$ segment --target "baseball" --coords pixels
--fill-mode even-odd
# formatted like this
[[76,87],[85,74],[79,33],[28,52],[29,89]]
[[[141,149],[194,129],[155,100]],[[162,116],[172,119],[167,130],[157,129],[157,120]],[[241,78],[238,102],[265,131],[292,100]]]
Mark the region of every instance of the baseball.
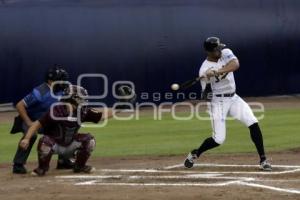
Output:
[[171,89],[175,91],[179,89],[179,85],[175,83],[171,85]]

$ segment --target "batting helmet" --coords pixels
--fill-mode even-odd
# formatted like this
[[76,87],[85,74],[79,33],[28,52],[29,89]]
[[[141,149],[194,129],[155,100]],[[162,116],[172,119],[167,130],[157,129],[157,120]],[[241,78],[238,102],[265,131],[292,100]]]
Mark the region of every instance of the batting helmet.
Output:
[[204,42],[204,49],[209,52],[213,52],[214,51],[223,49],[226,45],[221,43],[220,44],[220,39],[217,37],[211,37],[207,38]]

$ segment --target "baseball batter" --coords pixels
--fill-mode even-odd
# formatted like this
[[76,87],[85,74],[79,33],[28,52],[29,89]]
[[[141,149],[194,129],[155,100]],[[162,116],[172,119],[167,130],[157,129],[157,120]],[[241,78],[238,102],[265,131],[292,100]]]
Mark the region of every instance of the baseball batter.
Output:
[[212,127],[212,137],[207,138],[198,149],[191,150],[184,163],[185,167],[189,168],[193,167],[194,161],[196,159],[203,153],[208,150],[216,147],[224,143],[226,136],[226,119],[228,115],[240,121],[249,128],[251,138],[255,145],[260,158],[260,169],[267,171],[273,170],[270,164],[267,160],[265,154],[262,134],[257,120],[248,104],[240,97],[236,93],[236,87],[233,72],[239,68],[239,62],[237,58],[230,49],[225,48],[225,44],[220,43],[220,39],[216,37],[208,37],[204,43],[204,48],[207,54],[207,57],[200,68],[199,73],[199,77],[205,77],[201,79],[201,84],[203,91],[203,95],[201,96],[208,98],[207,91],[211,91],[209,107]]

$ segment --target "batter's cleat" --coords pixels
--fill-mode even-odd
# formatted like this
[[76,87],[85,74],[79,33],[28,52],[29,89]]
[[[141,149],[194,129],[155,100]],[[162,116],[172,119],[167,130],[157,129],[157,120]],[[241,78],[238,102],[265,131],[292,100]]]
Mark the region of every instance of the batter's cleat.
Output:
[[13,173],[16,174],[26,174],[27,173],[27,169],[25,168],[23,164],[14,164],[13,167]]
[[272,171],[272,167],[270,163],[266,160],[264,162],[263,160],[260,164],[260,169],[264,171]]
[[75,165],[73,169],[73,172],[76,173],[91,173],[95,172],[96,169],[94,167],[87,165],[83,166],[85,167],[80,167]]
[[58,159],[57,164],[57,165],[56,169],[60,170],[61,169],[73,169],[75,164],[75,162],[70,159]]
[[47,171],[40,168],[37,168],[35,169],[31,172],[32,177],[33,176],[44,176],[46,172]]
[[190,152],[185,160],[184,165],[186,168],[192,168],[194,164],[194,160],[197,159],[197,155],[191,152],[191,154]]

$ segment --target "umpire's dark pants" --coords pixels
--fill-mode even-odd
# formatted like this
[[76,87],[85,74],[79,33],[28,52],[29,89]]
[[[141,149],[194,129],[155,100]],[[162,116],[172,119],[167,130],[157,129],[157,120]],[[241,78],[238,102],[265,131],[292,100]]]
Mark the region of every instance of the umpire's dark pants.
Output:
[[[15,163],[13,164],[18,164],[22,165],[26,164],[26,162],[28,158],[32,148],[37,138],[37,135],[34,135],[31,139],[28,148],[25,150],[21,149],[18,142],[18,146],[13,162]],[[20,141],[23,139],[29,127],[23,122],[22,126],[23,132],[23,136]]]

